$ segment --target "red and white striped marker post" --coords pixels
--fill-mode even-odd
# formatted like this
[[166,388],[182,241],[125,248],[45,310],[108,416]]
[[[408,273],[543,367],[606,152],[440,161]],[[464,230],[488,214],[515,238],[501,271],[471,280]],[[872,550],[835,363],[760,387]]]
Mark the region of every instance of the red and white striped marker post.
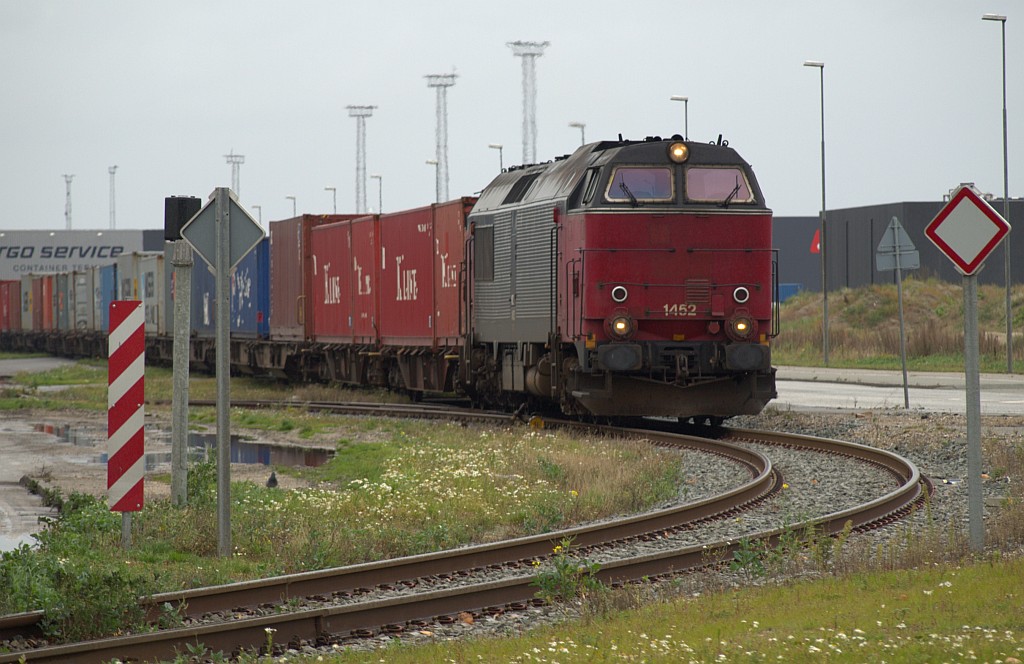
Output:
[[110,332],[108,342],[108,501],[111,511],[123,512],[122,534],[125,545],[130,544],[130,512],[142,510],[144,493],[144,352],[145,346],[143,302],[122,300],[110,304]]

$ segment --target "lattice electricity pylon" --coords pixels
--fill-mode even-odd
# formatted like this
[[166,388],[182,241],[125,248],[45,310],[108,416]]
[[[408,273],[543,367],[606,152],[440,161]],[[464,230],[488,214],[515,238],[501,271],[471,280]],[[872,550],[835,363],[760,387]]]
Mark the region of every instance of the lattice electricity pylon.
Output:
[[366,170],[365,119],[371,116],[376,106],[368,105],[369,106],[347,105],[349,117],[356,117],[357,126],[356,147],[356,213],[363,214],[367,213],[366,192]]
[[523,164],[529,164],[536,163],[536,144],[537,138],[536,115],[536,71],[535,64],[536,58],[542,56],[545,49],[549,46],[549,42],[532,42],[516,41],[506,43],[513,51],[514,56],[521,57],[523,77],[522,83],[523,93]]
[[456,74],[426,75],[428,87],[437,88],[436,119],[436,159],[438,163],[436,171],[436,202],[448,201],[449,184],[448,167],[447,107],[446,94],[447,88],[455,84]]
[[244,155],[233,154],[233,149],[228,155],[224,155],[227,163],[231,165],[231,188],[235,195],[240,197],[240,166],[245,160]]
[[63,177],[66,183],[66,200],[65,209],[66,229],[71,231],[72,225],[72,213],[71,190],[71,185],[72,179],[76,176],[73,174],[64,174]]

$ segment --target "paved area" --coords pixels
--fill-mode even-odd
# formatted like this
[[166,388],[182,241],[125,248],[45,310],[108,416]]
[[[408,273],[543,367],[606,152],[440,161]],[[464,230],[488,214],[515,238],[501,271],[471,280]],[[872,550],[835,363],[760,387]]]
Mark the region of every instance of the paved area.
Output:
[[[904,408],[906,404],[902,371],[890,371],[783,366],[778,368],[777,377],[778,399],[772,403],[777,407],[788,407],[796,409],[849,409]],[[907,389],[911,409],[964,414],[966,410],[965,374],[960,373],[908,372]],[[1024,415],[1024,375],[982,374],[980,378],[981,388],[981,411],[987,415]]]

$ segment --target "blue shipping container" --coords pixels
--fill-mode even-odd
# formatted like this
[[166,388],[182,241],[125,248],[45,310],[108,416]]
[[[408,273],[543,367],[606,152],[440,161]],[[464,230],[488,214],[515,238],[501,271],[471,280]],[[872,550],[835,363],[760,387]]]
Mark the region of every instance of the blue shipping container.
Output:
[[116,263],[100,267],[99,283],[96,295],[98,312],[101,317],[101,330],[108,333],[110,329],[109,312],[111,303],[117,299],[117,290],[118,286],[117,271]]
[[[269,270],[269,238],[264,238],[254,249],[239,262],[233,273],[230,288],[231,313],[230,318],[230,332],[233,337],[244,338],[269,338],[269,326],[270,279]],[[211,338],[216,335],[216,277],[203,259],[196,259],[192,274],[191,328],[198,337]]]

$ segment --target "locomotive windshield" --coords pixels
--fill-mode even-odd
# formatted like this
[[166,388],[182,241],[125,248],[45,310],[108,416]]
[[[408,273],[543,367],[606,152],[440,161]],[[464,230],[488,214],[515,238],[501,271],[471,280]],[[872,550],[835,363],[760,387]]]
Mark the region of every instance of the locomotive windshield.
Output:
[[726,205],[730,203],[749,203],[755,201],[744,173],[741,168],[729,167],[691,167],[686,170],[686,196],[689,201],[719,203]]
[[671,169],[662,167],[616,167],[605,194],[605,198],[610,202],[631,202],[635,204],[638,201],[672,201],[674,197],[673,174]]

